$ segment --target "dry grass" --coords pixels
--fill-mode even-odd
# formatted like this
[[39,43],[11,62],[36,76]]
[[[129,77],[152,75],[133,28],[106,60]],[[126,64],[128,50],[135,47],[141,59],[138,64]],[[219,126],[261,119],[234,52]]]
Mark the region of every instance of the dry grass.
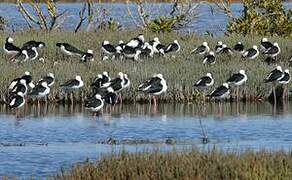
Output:
[[[1,94],[6,93],[6,88],[10,81],[14,78],[21,75],[26,71],[31,71],[35,80],[37,80],[43,75],[49,72],[55,73],[57,80],[49,100],[55,100],[59,98],[60,91],[58,85],[66,79],[70,78],[79,73],[83,78],[85,82],[85,86],[83,89],[82,97],[76,96],[77,99],[83,98],[89,91],[89,85],[92,79],[95,75],[104,71],[108,71],[111,76],[115,76],[120,71],[128,74],[131,80],[131,87],[123,92],[124,99],[131,101],[137,101],[142,100],[146,97],[140,94],[136,91],[138,84],[151,75],[159,72],[163,74],[167,80],[169,89],[165,95],[160,97],[161,100],[180,102],[193,101],[197,99],[198,95],[192,88],[194,81],[208,72],[212,72],[216,81],[216,86],[224,82],[232,72],[236,72],[240,69],[246,69],[249,78],[247,84],[244,88],[246,97],[251,100],[266,97],[270,90],[270,85],[263,84],[263,80],[269,71],[274,68],[274,65],[268,65],[263,62],[264,57],[260,57],[253,61],[244,61],[240,59],[240,55],[236,55],[231,58],[227,57],[220,57],[214,66],[206,66],[202,64],[202,57],[190,55],[191,49],[207,40],[213,48],[219,39],[191,35],[183,35],[175,33],[156,34],[150,33],[144,33],[147,39],[151,39],[156,36],[160,37],[162,43],[168,43],[178,38],[183,50],[174,58],[170,57],[165,58],[161,57],[156,57],[153,59],[146,59],[142,62],[135,62],[130,60],[118,61],[120,60],[101,61],[101,50],[100,52],[101,41],[105,39],[116,43],[121,39],[126,41],[140,32],[127,31],[115,32],[103,32],[99,31],[90,33],[82,32],[75,34],[71,32],[53,32],[49,33],[43,32],[20,32],[12,34],[2,33],[0,37],[2,43],[8,35],[14,37],[16,45],[20,45],[25,42],[32,39],[38,40],[46,42],[47,46],[42,52],[45,58],[45,63],[37,62],[28,62],[17,64],[8,61],[8,57],[1,53],[0,56],[0,64],[2,72],[0,79],[0,90]],[[58,42],[69,42],[82,49],[94,49],[96,61],[84,63],[79,62],[79,59],[71,58],[65,58],[54,45]],[[292,49],[292,43],[289,39],[275,38],[270,39],[278,42],[282,50],[278,63],[287,69],[288,66],[288,60],[291,55]],[[225,37],[219,38],[232,47],[239,39],[248,47],[259,43],[261,37]],[[1,101],[5,98],[1,96]]]
[[147,179],[225,179],[292,179],[292,159],[291,152],[273,152],[263,151],[257,152],[251,151],[239,152],[221,152],[216,150],[212,150],[208,152],[202,152],[194,148],[193,150],[180,152],[175,151],[164,153],[158,151],[154,152],[132,153],[121,152],[119,155],[111,155],[105,156],[96,162],[92,162],[88,161],[82,164],[75,164],[70,171],[60,173],[52,179],[72,180],[95,179],[138,179],[142,180]]

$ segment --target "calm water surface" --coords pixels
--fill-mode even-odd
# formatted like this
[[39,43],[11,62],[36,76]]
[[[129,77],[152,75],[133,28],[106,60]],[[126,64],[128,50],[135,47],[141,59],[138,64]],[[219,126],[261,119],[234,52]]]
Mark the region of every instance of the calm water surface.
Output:
[[[110,113],[105,111],[102,115],[94,117],[79,106],[43,106],[39,109],[35,106],[27,107],[21,113],[22,118],[16,118],[12,112],[2,105],[0,109],[0,175],[24,177],[36,176],[41,177],[55,174],[62,167],[68,169],[73,163],[83,161],[87,158],[95,159],[106,153],[117,152],[123,148],[132,152],[155,149],[159,148],[163,151],[175,148],[189,148],[193,146],[205,149],[215,146],[226,151],[230,150],[259,149],[265,148],[271,150],[290,149],[292,141],[292,105],[273,108],[269,103],[251,104],[225,103],[220,109],[218,103],[208,104],[205,108],[191,104],[173,104],[161,105],[155,109],[149,105],[126,105],[118,106]],[[129,144],[110,145],[100,143],[109,139],[113,138],[119,142],[138,140],[152,142],[137,145]],[[202,130],[200,121],[210,140],[209,144],[202,144]],[[170,138],[178,142],[175,146],[167,145],[163,142]]]
[[[228,22],[228,18],[224,14],[220,12],[215,10],[214,13],[211,13],[209,5],[201,5],[197,10],[199,17],[192,23],[183,29],[183,31],[192,32],[203,33],[207,31],[214,33],[216,35],[222,35]],[[111,17],[113,18],[122,25],[127,28],[135,28],[135,24],[128,14],[128,8],[130,9],[133,15],[135,20],[139,23],[140,19],[137,12],[137,7],[135,4],[113,3],[114,4],[104,3],[96,4],[93,6],[97,9],[106,9],[109,13],[107,17],[108,19]],[[18,11],[15,4],[5,3],[0,3],[0,15],[4,17],[9,20],[10,24],[10,29],[20,30],[22,29],[26,29],[27,25]],[[79,20],[79,12],[83,5],[79,3],[66,3],[64,4],[60,3],[58,7],[60,12],[67,10],[67,17],[64,24],[63,29],[66,30],[74,30]],[[166,15],[170,13],[172,9],[172,4],[166,3],[149,3],[145,5],[145,9],[152,18],[163,15]],[[236,16],[240,15],[243,8],[242,4],[238,3],[234,3],[231,7],[232,12]],[[284,5],[287,9],[292,7],[292,3],[291,2]],[[30,9],[30,6],[25,5],[26,9]],[[41,7],[45,10],[45,6]]]

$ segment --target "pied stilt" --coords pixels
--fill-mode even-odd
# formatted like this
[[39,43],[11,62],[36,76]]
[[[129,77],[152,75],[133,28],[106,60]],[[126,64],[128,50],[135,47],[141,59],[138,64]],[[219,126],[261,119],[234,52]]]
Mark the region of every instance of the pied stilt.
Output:
[[29,49],[26,50],[29,58],[31,60],[35,60],[39,55],[39,54],[36,47],[31,47],[33,48]]
[[33,47],[37,47],[35,48],[40,49],[46,46],[44,42],[38,41],[31,40],[33,41],[29,41],[23,44],[22,49],[31,49]]
[[203,64],[208,64],[212,65],[216,63],[216,59],[215,55],[213,51],[210,51],[208,55],[205,56],[203,60]]
[[234,45],[233,50],[240,53],[240,54],[244,53],[244,48],[245,48],[243,44],[241,43],[243,42],[236,42],[238,43]]
[[165,53],[175,52],[176,53],[180,51],[181,47],[177,40],[174,40],[173,42],[168,45],[165,49]]
[[76,56],[83,57],[81,56],[85,53],[83,52],[72,45],[71,45],[67,43],[57,43],[56,46],[60,48],[60,49],[65,55],[72,56]]
[[141,50],[128,46],[125,46],[123,50],[122,49],[122,54],[127,58],[137,60],[135,61],[139,60],[139,55],[141,54]]
[[117,53],[117,50],[114,45],[110,44],[110,42],[106,40],[102,42],[102,44],[101,48],[104,53],[111,56],[111,55],[115,55],[113,54]]
[[93,50],[88,49],[82,56],[81,58],[81,62],[92,61],[94,61],[94,57]]
[[223,46],[223,42],[222,41],[218,41],[216,46],[215,47],[215,52],[218,53],[222,50]]
[[229,78],[228,78],[226,82],[230,84],[232,84],[236,86],[237,88],[236,93],[237,101],[239,101],[239,86],[240,86],[246,82],[247,80],[247,76],[245,72],[246,71],[242,69],[237,73],[232,74]]
[[60,86],[63,90],[71,93],[71,97],[70,97],[72,105],[73,103],[73,91],[77,90],[83,87],[84,85],[84,83],[81,77],[82,76],[76,75],[74,79],[67,80],[66,82],[60,85]]
[[28,92],[28,88],[25,80],[23,79],[22,78],[19,82],[19,83],[16,84],[13,89],[12,88],[9,92],[10,96],[12,94],[17,94],[19,92],[23,93],[24,97],[27,93]]
[[[121,72],[119,72],[118,75],[119,76],[113,79],[107,83],[105,83],[102,87],[102,88],[106,88],[111,87],[114,91],[115,92],[117,93],[124,89],[125,80],[124,78],[124,74]],[[120,103],[122,102],[122,98],[120,94],[119,97]]]
[[211,98],[219,99],[223,99],[229,96],[230,94],[230,89],[228,83],[224,83],[220,86],[219,86],[208,95]]
[[142,48],[143,44],[144,46],[145,39],[143,35],[141,34],[138,35],[138,36],[130,40],[126,45],[133,48]]
[[19,109],[25,105],[25,101],[24,94],[21,92],[17,92],[17,94],[15,94],[11,97],[9,98],[10,100],[9,102],[9,106],[11,109],[15,109],[16,111],[16,116],[19,117]]
[[21,53],[21,49],[13,44],[13,40],[14,42],[13,38],[9,37],[7,37],[5,43],[3,47],[4,52],[9,55],[15,55],[19,53],[20,51]]
[[210,51],[210,49],[207,42],[202,42],[204,43],[193,50],[192,49],[191,54],[195,53],[194,54],[204,55]]
[[14,57],[11,58],[12,61],[16,62],[20,61],[24,61],[24,62],[28,60],[29,60],[29,58],[28,51],[26,50],[21,50],[21,51],[17,53]]
[[34,88],[35,85],[33,84],[33,80],[31,75],[30,72],[26,71],[24,75],[18,78],[12,80],[9,85],[8,89],[9,91],[13,89],[19,82],[20,84],[20,80],[23,79],[24,79],[26,83],[30,88]]
[[289,99],[288,86],[289,81],[290,83],[291,77],[289,71],[289,69],[285,69],[284,72],[284,76],[282,78],[278,80],[279,84],[282,84],[284,86],[283,89],[284,87],[283,92],[283,99],[287,98],[285,99],[287,100]]
[[272,45],[274,46],[272,46],[264,52],[264,54],[272,58],[275,58],[276,61],[276,57],[280,54],[281,50],[277,42],[276,42]]
[[158,106],[157,105],[156,99],[155,96],[161,95],[163,93],[167,91],[167,86],[166,81],[163,76],[162,74],[157,74],[147,80],[143,83],[139,85],[138,90],[151,95],[153,96],[154,107]]
[[267,83],[272,83],[273,85],[272,89],[274,97],[274,104],[278,103],[277,102],[276,97],[276,90],[275,92],[276,83],[284,77],[284,73],[281,66],[277,66],[276,69],[272,70],[265,79],[264,82]]
[[257,58],[257,57],[259,54],[259,53],[258,49],[256,45],[255,44],[252,48],[248,49],[242,54],[242,58],[246,58],[251,60]]
[[104,105],[104,100],[103,102],[102,98],[100,94],[95,94],[94,96],[86,99],[85,102],[85,108],[94,113],[96,113],[102,109]]
[[41,84],[42,82],[46,82],[48,87],[54,86],[53,85],[55,82],[55,77],[53,73],[48,73],[47,75],[41,78],[38,82],[38,84]]
[[260,43],[260,47],[261,51],[265,52],[266,51],[273,46],[273,42],[272,44],[269,40],[268,42],[268,39],[264,37],[264,39],[263,37]]
[[50,92],[50,89],[47,83],[47,82],[44,81],[40,83],[35,86],[28,95],[33,98],[35,97],[37,98],[38,106],[39,104],[39,98],[45,98],[46,103],[47,101],[47,99],[46,99]]
[[214,80],[211,73],[207,73],[206,75],[202,77],[193,84],[194,88],[201,89],[203,90],[203,96],[204,100],[203,98],[204,102],[205,102],[205,90],[210,87],[214,85]]
[[226,46],[228,45],[224,44],[223,43],[221,51],[218,52],[218,54],[231,55],[233,54],[233,50],[230,48]]

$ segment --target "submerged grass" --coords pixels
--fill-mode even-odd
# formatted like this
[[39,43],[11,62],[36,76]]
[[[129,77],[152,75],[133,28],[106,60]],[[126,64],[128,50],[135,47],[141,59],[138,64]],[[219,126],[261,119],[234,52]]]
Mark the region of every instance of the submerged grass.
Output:
[[[15,39],[15,44],[20,46],[25,42],[32,39],[46,42],[46,48],[41,52],[45,59],[45,63],[37,62],[26,62],[17,64],[8,61],[8,57],[2,52],[0,54],[0,63],[2,74],[0,77],[0,91],[2,95],[1,100],[3,101],[7,86],[11,80],[27,71],[31,71],[35,81],[36,81],[48,72],[53,72],[56,77],[56,83],[53,88],[50,100],[55,101],[61,99],[59,84],[79,73],[85,82],[85,86],[80,96],[75,94],[76,100],[82,100],[86,94],[90,92],[89,86],[92,79],[99,73],[107,70],[113,78],[120,71],[128,74],[131,80],[131,87],[123,92],[122,92],[124,99],[132,102],[143,100],[148,97],[137,93],[137,86],[146,78],[158,72],[162,73],[167,81],[168,85],[168,90],[166,94],[160,97],[160,100],[179,102],[194,101],[198,99],[198,94],[192,87],[195,80],[209,72],[213,73],[216,82],[215,86],[219,85],[225,81],[231,73],[236,72],[240,69],[247,70],[248,80],[244,88],[244,97],[251,101],[266,97],[269,93],[271,86],[262,82],[269,71],[273,69],[274,65],[268,65],[263,61],[265,57],[261,56],[255,60],[245,61],[240,58],[240,55],[235,55],[231,57],[224,56],[218,57],[216,65],[208,66],[202,64],[203,57],[190,55],[190,51],[204,41],[208,41],[213,48],[218,40],[224,41],[227,45],[232,46],[238,41],[242,41],[248,48],[255,44],[259,44],[261,37],[247,37],[237,36],[216,38],[197,36],[193,34],[188,35],[184,34],[174,33],[157,34],[151,33],[144,33],[146,39],[151,39],[156,36],[160,38],[162,43],[168,43],[178,38],[183,50],[174,57],[156,57],[152,59],[146,59],[141,62],[137,62],[130,60],[117,60],[101,61],[101,42],[106,39],[113,43],[117,43],[121,39],[126,41],[135,36],[140,32],[129,31],[109,32],[97,31],[99,32],[81,32],[77,33],[67,32],[32,32],[0,33],[0,41],[4,43],[6,36],[11,36]],[[68,42],[83,50],[89,49],[93,49],[95,54],[95,62],[81,63],[78,58],[68,58],[63,56],[55,46],[56,42]],[[291,40],[277,37],[271,37],[271,41],[277,41],[282,49],[282,51],[277,63],[288,69],[288,61],[292,53],[292,44]]]
[[211,150],[208,152],[202,152],[194,148],[193,150],[180,152],[176,151],[162,153],[158,151],[154,152],[132,153],[122,152],[116,155],[109,155],[102,157],[98,162],[92,162],[88,161],[82,164],[75,164],[71,170],[61,172],[52,179],[68,179],[72,180],[85,179],[165,179],[292,179],[292,157],[291,152],[280,151],[276,152],[261,151],[257,152],[252,151],[238,152],[223,152],[216,150]]

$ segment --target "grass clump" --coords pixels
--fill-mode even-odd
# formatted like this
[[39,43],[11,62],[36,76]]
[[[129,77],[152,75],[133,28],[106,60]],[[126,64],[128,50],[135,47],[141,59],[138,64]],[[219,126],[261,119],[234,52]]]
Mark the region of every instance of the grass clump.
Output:
[[[131,81],[131,87],[122,92],[124,100],[132,102],[142,101],[149,98],[137,92],[137,86],[144,80],[155,73],[161,72],[167,81],[168,85],[168,92],[159,99],[171,102],[186,102],[198,100],[198,93],[192,88],[193,82],[208,72],[212,72],[215,79],[215,86],[219,85],[225,81],[231,73],[237,72],[240,68],[247,70],[248,80],[244,88],[244,97],[251,101],[267,97],[270,90],[270,85],[264,84],[263,80],[274,66],[268,65],[264,62],[265,57],[260,56],[255,60],[242,60],[240,55],[226,56],[218,56],[217,63],[212,66],[207,66],[202,64],[203,57],[189,54],[193,48],[199,45],[204,41],[208,41],[211,47],[214,47],[217,41],[221,40],[231,47],[239,40],[243,42],[246,47],[250,47],[254,44],[259,44],[261,37],[224,36],[219,39],[209,37],[172,33],[157,34],[148,32],[144,34],[147,41],[158,35],[164,45],[177,39],[181,45],[182,49],[175,57],[161,57],[157,56],[151,59],[145,59],[141,62],[137,62],[130,60],[116,60],[102,61],[101,50],[101,42],[106,39],[113,43],[117,43],[120,39],[127,41],[140,32],[127,31],[113,32],[97,31],[99,32],[80,32],[76,33],[70,32],[21,32],[10,34],[1,32],[0,41],[4,43],[6,37],[11,36],[15,39],[15,44],[20,46],[25,42],[33,39],[46,42],[46,46],[41,53],[45,60],[44,64],[38,61],[30,62],[25,62],[17,64],[8,61],[8,57],[4,53],[0,53],[0,63],[2,74],[0,77],[0,93],[2,102],[5,98],[4,95],[10,81],[16,77],[20,76],[26,71],[30,71],[35,81],[39,79],[44,75],[50,72],[55,73],[56,81],[49,98],[50,101],[57,101],[62,99],[59,86],[63,82],[67,79],[72,78],[77,74],[81,75],[85,82],[85,86],[82,91],[75,94],[76,101],[81,100],[90,92],[90,82],[99,72],[108,71],[110,76],[114,77],[121,71],[128,74]],[[68,42],[83,50],[89,49],[93,49],[95,56],[95,62],[81,63],[78,58],[71,58],[65,57],[55,45],[58,42]],[[270,37],[271,41],[277,41],[282,49],[277,64],[281,65],[286,69],[291,55],[291,41],[278,37]]]
[[292,179],[292,159],[291,152],[273,152],[263,151],[257,152],[251,151],[239,152],[221,152],[217,150],[212,150],[208,152],[202,152],[196,149],[180,152],[175,151],[164,153],[158,151],[154,152],[132,153],[122,152],[116,155],[110,155],[102,157],[99,161],[95,162],[86,161],[84,164],[75,164],[72,169],[66,172],[62,172],[53,178],[56,179],[72,179],[76,180],[81,179]]

